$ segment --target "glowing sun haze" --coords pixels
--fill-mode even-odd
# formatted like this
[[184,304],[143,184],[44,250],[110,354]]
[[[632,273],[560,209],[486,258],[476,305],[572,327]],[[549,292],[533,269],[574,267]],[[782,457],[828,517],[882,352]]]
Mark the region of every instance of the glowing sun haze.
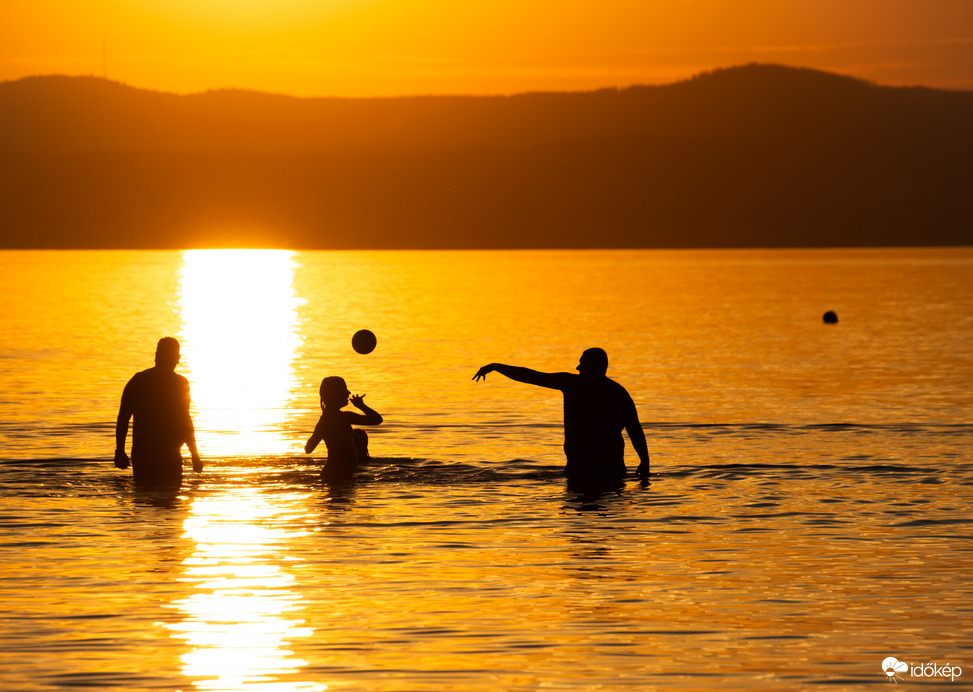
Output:
[[439,93],[497,94],[539,90],[577,90],[676,81],[706,70],[752,62],[770,62],[821,69],[861,77],[884,84],[973,89],[973,2],[966,0],[514,0],[459,2],[455,0],[5,0],[0,11],[0,81],[41,74],[94,74],[144,88],[184,93],[220,88],[240,88],[305,96],[371,96]]

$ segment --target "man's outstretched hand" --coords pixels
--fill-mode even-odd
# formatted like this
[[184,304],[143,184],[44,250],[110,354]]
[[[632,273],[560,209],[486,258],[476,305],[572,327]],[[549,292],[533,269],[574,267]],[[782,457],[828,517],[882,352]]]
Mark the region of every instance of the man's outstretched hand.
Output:
[[485,379],[487,374],[495,370],[495,364],[491,364],[481,367],[473,377],[473,381],[478,381],[481,379]]

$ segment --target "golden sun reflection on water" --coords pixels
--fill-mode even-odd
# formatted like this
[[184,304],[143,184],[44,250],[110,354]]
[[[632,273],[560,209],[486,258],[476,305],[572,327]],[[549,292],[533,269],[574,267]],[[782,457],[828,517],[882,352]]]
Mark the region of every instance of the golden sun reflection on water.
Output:
[[184,582],[190,583],[193,593],[172,603],[183,615],[182,621],[168,626],[174,638],[184,640],[189,649],[182,657],[182,671],[198,690],[226,691],[321,692],[328,685],[307,681],[288,680],[308,664],[289,650],[292,639],[310,637],[313,633],[297,616],[302,609],[301,596],[294,588],[295,577],[283,567],[288,563],[288,543],[307,532],[281,528],[299,522],[306,506],[306,497],[293,495],[283,498],[275,495],[273,503],[242,488],[195,500],[184,524],[184,536],[196,543],[194,554],[184,562]]
[[191,250],[184,252],[179,305],[182,318],[183,363],[191,384],[198,444],[202,456],[274,454],[286,446],[281,432],[296,383],[293,364],[301,339],[296,311],[302,300],[295,295],[293,277],[296,265],[292,252],[273,250]]

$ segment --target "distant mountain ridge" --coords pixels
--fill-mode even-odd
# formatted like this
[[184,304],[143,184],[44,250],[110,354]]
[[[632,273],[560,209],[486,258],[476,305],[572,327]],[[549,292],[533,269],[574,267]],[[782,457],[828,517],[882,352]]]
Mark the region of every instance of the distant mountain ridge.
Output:
[[260,245],[305,248],[614,247],[718,247],[860,245],[966,245],[973,237],[973,132],[973,92],[885,87],[818,71],[770,65],[752,65],[714,71],[677,84],[573,93],[538,93],[492,97],[436,96],[367,99],[301,98],[235,90],[179,95],[141,90],[93,77],[35,77],[0,84],[0,247],[172,247]]

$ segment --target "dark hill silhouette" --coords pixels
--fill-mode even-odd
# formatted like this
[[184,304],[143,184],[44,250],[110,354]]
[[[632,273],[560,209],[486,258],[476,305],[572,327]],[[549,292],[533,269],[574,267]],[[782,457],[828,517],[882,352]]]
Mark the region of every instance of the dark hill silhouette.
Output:
[[969,244],[973,225],[973,132],[973,93],[885,87],[817,71],[766,65],[712,71],[678,84],[574,93],[535,93],[504,97],[439,96],[369,99],[301,98],[232,90],[183,95],[144,91],[94,77],[38,77],[0,84],[0,246],[145,248],[260,245],[305,248],[602,247],[709,247]]

